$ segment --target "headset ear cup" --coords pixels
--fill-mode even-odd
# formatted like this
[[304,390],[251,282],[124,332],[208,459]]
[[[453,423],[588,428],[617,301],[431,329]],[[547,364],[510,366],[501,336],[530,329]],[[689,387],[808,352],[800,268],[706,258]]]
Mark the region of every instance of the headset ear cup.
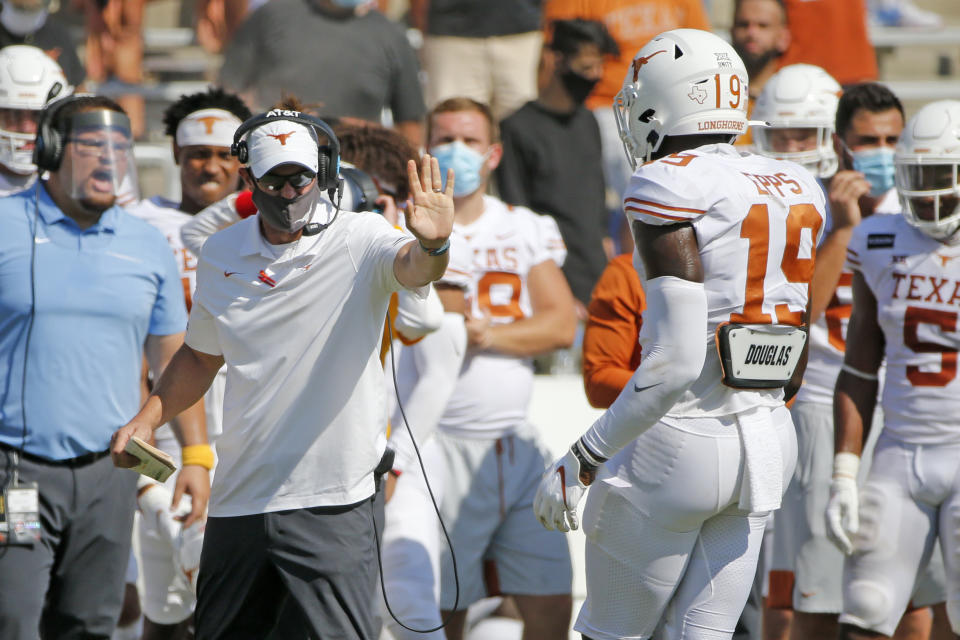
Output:
[[332,187],[329,180],[329,158],[325,152],[321,151],[318,158],[318,183],[321,189],[328,189]]

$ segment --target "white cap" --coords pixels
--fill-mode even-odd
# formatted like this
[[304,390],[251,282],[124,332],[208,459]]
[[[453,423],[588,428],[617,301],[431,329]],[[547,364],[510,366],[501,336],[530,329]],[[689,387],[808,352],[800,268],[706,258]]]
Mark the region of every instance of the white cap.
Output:
[[182,119],[177,126],[175,140],[179,147],[202,145],[228,148],[232,145],[234,133],[241,124],[241,120],[231,112],[216,108],[209,108],[192,112]]
[[298,164],[315,172],[318,172],[318,162],[319,150],[317,142],[311,129],[293,121],[279,119],[256,128],[247,135],[248,155],[251,169],[255,178],[259,178],[278,165],[288,163]]

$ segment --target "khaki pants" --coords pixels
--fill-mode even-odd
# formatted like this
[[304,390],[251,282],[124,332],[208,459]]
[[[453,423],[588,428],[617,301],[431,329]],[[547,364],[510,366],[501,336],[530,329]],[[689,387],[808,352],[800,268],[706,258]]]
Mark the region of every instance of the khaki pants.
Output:
[[449,97],[466,96],[489,105],[498,121],[504,118],[537,95],[536,73],[542,42],[542,33],[537,31],[513,35],[484,38],[470,38],[450,36],[426,36],[422,50],[422,63],[427,76],[426,97],[429,108]]

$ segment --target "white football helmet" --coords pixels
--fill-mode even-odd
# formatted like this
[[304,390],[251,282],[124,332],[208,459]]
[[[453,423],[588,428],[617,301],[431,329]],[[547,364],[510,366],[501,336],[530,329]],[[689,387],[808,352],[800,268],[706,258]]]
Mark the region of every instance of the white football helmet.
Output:
[[958,182],[958,165],[960,161],[960,100],[942,100],[928,104],[919,110],[907,123],[899,139],[895,153],[895,183],[903,208],[903,214],[908,223],[927,235],[944,242],[960,229],[960,186]]
[[[838,158],[833,146],[833,136],[837,106],[842,90],[839,84],[822,68],[808,64],[794,64],[782,68],[769,79],[755,103],[751,117],[769,123],[769,128],[759,127],[753,129],[753,136],[758,154],[780,159],[794,161],[804,166],[819,178],[826,178],[835,174],[838,168]],[[801,151],[779,150],[776,129],[815,129],[815,147]],[[813,130],[809,142],[813,145]]]
[[41,49],[26,45],[12,45],[0,49],[0,163],[15,174],[30,175],[37,170],[32,161],[33,145],[36,135],[11,129],[19,119],[22,111],[34,111],[36,117],[51,100],[65,96],[73,92],[60,66]]
[[637,53],[624,81],[622,89],[614,99],[614,113],[629,162],[635,169],[638,162],[647,162],[659,148],[665,136],[704,134],[730,134],[730,141],[747,130],[748,81],[745,66],[730,44],[710,32],[693,29],[675,29],[656,36]]

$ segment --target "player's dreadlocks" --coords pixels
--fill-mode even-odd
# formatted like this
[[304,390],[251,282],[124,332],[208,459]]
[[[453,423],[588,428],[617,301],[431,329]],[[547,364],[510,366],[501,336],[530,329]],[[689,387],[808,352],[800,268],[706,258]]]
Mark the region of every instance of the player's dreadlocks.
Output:
[[185,94],[167,108],[163,116],[166,134],[173,137],[181,120],[190,114],[198,110],[211,108],[222,109],[235,115],[242,121],[249,119],[252,115],[250,110],[240,97],[234,94],[226,91],[219,87],[210,87],[206,91],[190,94]]

